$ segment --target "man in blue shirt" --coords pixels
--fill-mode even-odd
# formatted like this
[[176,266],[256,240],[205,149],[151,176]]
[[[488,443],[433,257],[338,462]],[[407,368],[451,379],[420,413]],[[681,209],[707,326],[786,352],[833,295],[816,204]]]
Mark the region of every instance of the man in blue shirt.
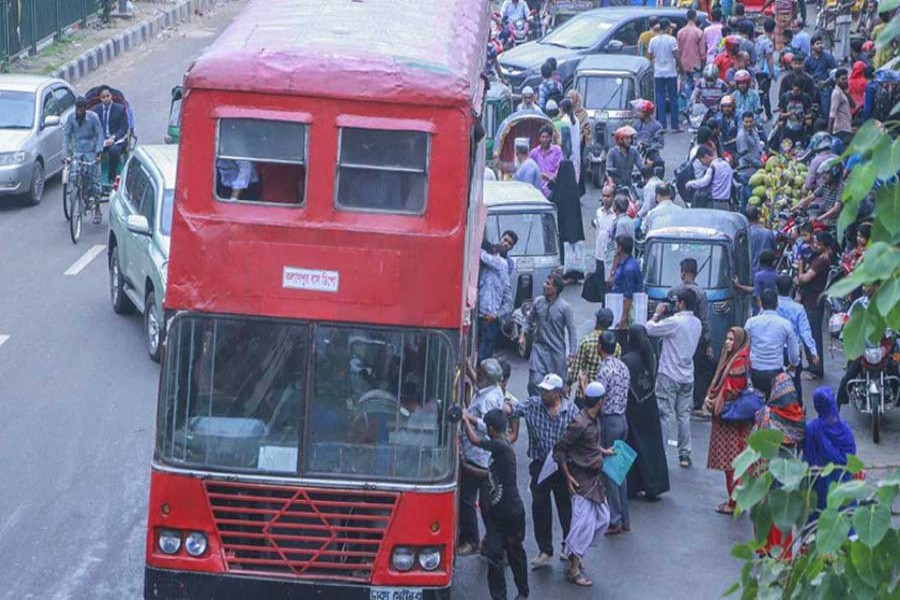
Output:
[[[792,299],[794,289],[793,282],[788,275],[780,275],[777,279],[776,283],[778,294],[778,307],[776,312],[791,323],[798,338],[806,348],[808,355],[815,366],[818,366],[820,362],[807,313],[802,305]],[[797,368],[793,378],[798,395],[802,398],[801,369]]]
[[825,116],[829,114],[831,95],[834,85],[829,83],[830,71],[837,68],[837,64],[832,54],[824,50],[823,39],[817,34],[811,38],[811,52],[804,62],[804,69],[813,79],[819,89],[820,99],[820,114]]
[[774,378],[784,371],[785,353],[786,349],[788,365],[793,368],[798,367],[800,362],[799,343],[791,323],[776,312],[778,305],[778,299],[776,290],[766,290],[761,297],[762,310],[760,314],[747,320],[745,329],[750,339],[750,372],[752,385],[768,398]]
[[505,0],[501,9],[501,18],[503,23],[506,24],[513,23],[518,20],[525,20],[528,16],[528,6],[524,0]]
[[478,311],[479,315],[478,328],[479,341],[478,346],[479,360],[484,360],[492,357],[500,327],[500,320],[504,298],[509,282],[509,269],[507,261],[500,254],[502,247],[492,245],[488,251],[482,250],[480,260],[478,300]]
[[750,236],[751,274],[755,273],[759,268],[761,254],[765,250],[770,250],[774,252],[776,248],[776,240],[773,231],[760,224],[760,209],[756,206],[751,206],[746,209],[745,214],[750,224]]
[[528,142],[526,138],[521,144],[518,138],[516,141],[516,156],[520,164],[517,168],[514,174],[513,179],[517,181],[533,185],[537,190],[542,191],[541,183],[542,183],[540,167],[529,155]]
[[634,240],[626,235],[621,235],[616,238],[616,252],[614,264],[612,293],[623,293],[623,309],[621,318],[617,326],[618,329],[627,329],[631,320],[631,312],[634,294],[643,292],[643,278],[638,261],[632,256]]

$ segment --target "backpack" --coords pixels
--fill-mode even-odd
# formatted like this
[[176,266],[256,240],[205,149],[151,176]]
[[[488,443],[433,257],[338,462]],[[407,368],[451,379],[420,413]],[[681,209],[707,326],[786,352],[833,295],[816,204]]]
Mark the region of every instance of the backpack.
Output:
[[873,118],[883,122],[890,120],[891,113],[900,101],[900,83],[884,81],[879,81],[875,96],[872,117]]
[[674,173],[675,177],[675,183],[677,191],[679,195],[685,203],[690,203],[692,195],[692,190],[687,189],[687,183],[694,179],[692,160],[689,158],[678,167],[677,167]]

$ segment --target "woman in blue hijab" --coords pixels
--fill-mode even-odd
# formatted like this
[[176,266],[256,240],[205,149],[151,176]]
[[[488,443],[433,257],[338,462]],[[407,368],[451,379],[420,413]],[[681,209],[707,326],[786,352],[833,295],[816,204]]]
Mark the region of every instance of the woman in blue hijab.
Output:
[[[813,397],[817,417],[807,423],[804,445],[804,458],[810,466],[823,467],[830,463],[840,466],[847,465],[848,455],[856,453],[856,443],[851,429],[845,420],[840,417],[835,395],[829,387],[823,386],[815,390]],[[818,509],[823,510],[826,506],[828,490],[832,482],[848,480],[853,476],[844,471],[836,470],[827,477],[820,477],[815,481],[814,488],[816,492]]]

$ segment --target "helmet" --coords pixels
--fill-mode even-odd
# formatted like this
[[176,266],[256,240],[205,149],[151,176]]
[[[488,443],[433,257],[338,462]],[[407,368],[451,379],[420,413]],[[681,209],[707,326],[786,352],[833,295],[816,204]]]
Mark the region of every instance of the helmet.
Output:
[[862,51],[867,53],[871,53],[875,49],[875,45],[874,41],[870,40],[868,40],[863,43],[862,47]]
[[703,77],[706,79],[715,79],[719,77],[719,71],[718,67],[714,64],[707,64],[703,70]]
[[721,98],[720,103],[721,106],[730,105],[735,106],[736,103],[734,97],[731,95],[726,95]]
[[649,100],[643,99],[638,99],[631,103],[634,110],[644,112],[651,114],[655,111],[655,106],[653,102]]
[[835,334],[840,333],[844,326],[849,320],[849,314],[841,312],[842,313],[833,313],[829,319],[828,328],[830,333]]
[[825,173],[829,173],[833,176],[838,177],[843,173],[843,163],[839,158],[835,157],[824,161],[818,168],[817,175],[824,175]]
[[741,37],[734,35],[730,35],[725,38],[724,44],[726,52],[730,53],[735,50],[739,48],[741,41]]
[[744,69],[740,69],[735,73],[734,78],[735,83],[750,82],[752,78],[749,72]]
[[790,68],[794,58],[794,54],[789,52],[785,52],[782,57],[782,62],[785,68]]
[[79,96],[76,98],[75,105],[77,107],[87,107],[88,101],[87,103],[87,99],[83,96]]
[[632,138],[637,135],[637,131],[630,126],[624,126],[617,129],[614,133],[614,139],[617,144],[621,143],[626,138]]
[[817,152],[831,149],[831,142],[832,140],[830,134],[820,131],[813,135],[810,142],[810,146],[813,151]]
[[846,145],[841,139],[837,137],[833,137],[831,145],[831,149],[833,153],[839,156],[843,154],[846,149]]

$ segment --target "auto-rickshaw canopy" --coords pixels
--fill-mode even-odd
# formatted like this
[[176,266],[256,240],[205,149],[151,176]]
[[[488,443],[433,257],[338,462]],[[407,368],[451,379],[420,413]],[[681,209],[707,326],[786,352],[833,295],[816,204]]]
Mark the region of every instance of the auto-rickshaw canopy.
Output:
[[499,126],[495,137],[494,148],[494,157],[495,167],[504,173],[513,172],[515,163],[515,139],[520,138],[528,138],[530,149],[538,145],[540,129],[546,125],[552,126],[554,131],[553,144],[561,144],[561,135],[549,117],[543,114],[532,111],[517,111],[506,118]]

